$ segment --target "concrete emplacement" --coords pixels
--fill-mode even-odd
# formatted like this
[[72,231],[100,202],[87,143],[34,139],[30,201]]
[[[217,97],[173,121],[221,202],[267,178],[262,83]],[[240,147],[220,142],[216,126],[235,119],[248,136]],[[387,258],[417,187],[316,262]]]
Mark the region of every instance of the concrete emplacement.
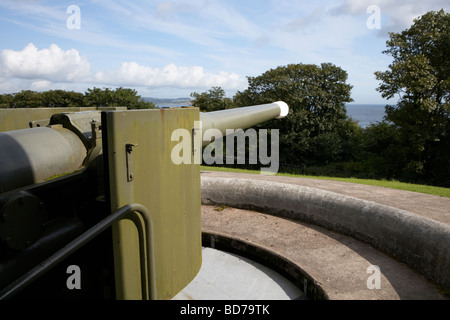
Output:
[[[275,269],[295,283],[309,299],[447,299],[450,291],[450,225],[403,210],[378,203],[314,188],[270,181],[208,176],[202,175],[201,188],[203,219],[203,243],[214,247],[246,256]],[[368,290],[368,267],[375,263],[380,265],[383,278],[383,290]],[[335,243],[326,249],[317,245],[327,237]],[[211,206],[230,206],[229,210],[214,211]],[[287,222],[284,234],[276,230]],[[371,253],[361,254],[363,245]],[[310,260],[321,260],[316,265]],[[393,264],[399,265],[395,271]]]

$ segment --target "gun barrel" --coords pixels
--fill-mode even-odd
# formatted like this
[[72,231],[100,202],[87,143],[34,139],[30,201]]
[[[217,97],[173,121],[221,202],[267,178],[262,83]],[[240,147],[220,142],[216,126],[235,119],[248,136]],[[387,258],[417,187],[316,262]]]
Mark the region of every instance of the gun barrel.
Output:
[[[89,155],[92,137],[94,140],[93,123],[100,123],[100,112],[85,112],[54,114],[50,120],[49,127],[43,127],[18,130],[0,133],[0,148],[2,152],[0,159],[0,193],[33,184],[42,182],[53,176],[71,172],[81,169],[85,164],[85,158]],[[273,103],[204,113],[200,113],[200,120],[202,124],[202,130],[219,129],[224,137],[228,129],[245,129],[272,119],[285,117],[289,111],[288,105],[281,101]],[[101,141],[97,141],[97,149],[101,151]],[[203,145],[210,143],[205,141]]]
[[289,106],[284,102],[278,101],[273,103],[239,108],[223,110],[206,113],[200,113],[200,119],[202,122],[202,130],[217,129],[221,131],[224,136],[227,129],[244,129],[249,128],[258,124],[272,119],[283,118],[289,113]]
[[42,127],[36,128],[18,130],[0,133],[0,148],[2,152],[0,159],[0,193],[33,184],[43,182],[50,177],[74,171],[80,169],[86,156],[86,149],[83,144],[72,131],[62,128],[53,128]]
[[[202,121],[201,128],[219,130],[226,136],[228,129],[244,129],[269,120],[286,116],[289,110],[284,101],[269,104],[199,114],[199,109],[181,108],[166,110],[95,111],[53,114],[50,119],[35,120],[30,123],[31,128],[0,132],[0,298],[30,297],[36,294],[45,297],[85,297],[89,299],[99,297],[125,299],[170,299],[194,278],[201,266],[201,218],[200,187],[200,166],[179,165],[173,156],[183,147],[183,161],[197,160],[201,134],[196,133],[198,123]],[[92,288],[75,294],[68,282],[60,281],[60,273],[69,261],[83,266],[83,280],[92,283]],[[183,141],[175,145],[173,135],[182,132]],[[45,284],[36,280],[45,274]],[[79,271],[74,271],[74,279],[80,278]],[[76,257],[66,260],[77,249]],[[98,277],[108,272],[113,277]]]

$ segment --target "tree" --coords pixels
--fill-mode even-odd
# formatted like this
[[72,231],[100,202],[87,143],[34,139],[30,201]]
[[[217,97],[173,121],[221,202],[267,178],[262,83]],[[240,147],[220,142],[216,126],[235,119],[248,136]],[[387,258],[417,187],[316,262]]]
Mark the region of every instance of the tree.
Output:
[[228,109],[233,107],[233,102],[230,98],[226,98],[225,91],[220,87],[213,87],[207,92],[200,93],[194,92],[190,96],[194,98],[191,103],[194,106],[199,108],[201,112],[207,112]]
[[36,108],[41,107],[41,97],[42,93],[34,91],[28,90],[23,90],[19,92],[14,94],[14,97],[12,103],[12,107],[15,108]]
[[151,102],[146,102],[138,95],[137,91],[133,89],[125,88],[120,87],[115,90],[112,95],[113,96],[112,103],[118,106],[125,106],[129,109],[152,109],[156,106]]
[[114,90],[108,88],[104,89],[95,88],[89,89],[84,94],[72,91],[57,90],[53,90],[41,92],[37,92],[29,90],[23,90],[17,93],[0,95],[0,108],[29,108],[48,107],[52,108],[63,107],[106,107],[110,106],[117,107],[126,107],[129,109],[151,109],[155,108],[154,103],[144,101],[137,93],[135,89],[118,88]]
[[322,165],[332,161],[342,160],[348,152],[346,140],[351,139],[351,132],[356,129],[356,124],[347,118],[345,106],[345,102],[351,102],[350,94],[352,86],[346,83],[347,73],[340,68],[330,63],[324,63],[319,66],[308,64],[292,64],[272,69],[256,77],[248,77],[249,88],[235,95],[234,100],[238,106],[252,105],[268,103],[280,100],[286,102],[290,108],[290,114],[286,118],[274,120],[262,125],[263,127],[276,129],[280,129],[280,162],[291,166],[304,167],[312,165]]
[[0,95],[0,108],[10,108],[13,106],[13,102],[14,98],[13,94],[4,94]]
[[41,106],[44,107],[54,108],[69,107],[83,107],[83,99],[84,95],[81,93],[70,91],[69,92],[62,90],[52,90],[48,91],[42,92],[41,97]]
[[85,105],[88,107],[126,107],[129,109],[152,109],[156,106],[151,102],[146,102],[138,95],[136,90],[121,87],[114,90],[107,88],[102,89],[94,87],[93,89],[89,88],[85,93],[84,97]]
[[399,139],[399,148],[403,148],[406,160],[402,169],[404,178],[411,180],[426,181],[439,184],[449,184],[450,179],[450,155],[448,146],[450,141],[450,15],[441,10],[438,12],[432,11],[415,20],[413,25],[408,29],[400,33],[390,33],[390,38],[387,42],[387,50],[382,52],[393,57],[393,62],[389,66],[389,70],[375,73],[377,79],[383,81],[378,88],[384,98],[391,99],[398,94],[398,101],[396,105],[386,105],[386,120],[392,123],[398,131]]
[[397,179],[401,178],[401,169],[404,165],[405,155],[405,149],[399,147],[399,137],[398,132],[394,126],[386,121],[382,121],[375,124],[372,124],[362,130],[360,138],[360,144],[359,153],[356,157],[361,164],[360,169],[357,175],[365,178],[378,179]]

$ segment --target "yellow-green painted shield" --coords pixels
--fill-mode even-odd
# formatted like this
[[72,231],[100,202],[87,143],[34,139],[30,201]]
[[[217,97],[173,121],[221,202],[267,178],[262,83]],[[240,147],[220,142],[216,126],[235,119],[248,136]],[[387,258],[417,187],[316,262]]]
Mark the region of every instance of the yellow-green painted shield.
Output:
[[123,111],[102,112],[103,151],[108,178],[106,182],[107,198],[113,212],[127,204],[136,203],[143,205],[148,211],[147,217],[136,212],[113,226],[113,234],[117,295],[117,299],[170,299],[185,287],[197,274],[201,265],[201,217],[200,166],[194,163],[194,151],[190,163],[176,165],[172,158],[172,151],[179,142],[171,140],[173,132],[180,129],[191,133],[194,128],[194,122],[199,120],[199,111],[195,108],[174,108],[174,109]]

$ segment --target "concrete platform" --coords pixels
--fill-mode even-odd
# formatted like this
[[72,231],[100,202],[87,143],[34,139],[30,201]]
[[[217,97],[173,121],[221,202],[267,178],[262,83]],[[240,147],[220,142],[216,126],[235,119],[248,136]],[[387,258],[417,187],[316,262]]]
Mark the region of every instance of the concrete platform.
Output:
[[173,300],[300,300],[306,298],[300,290],[288,280],[273,270],[254,261],[238,255],[210,248],[203,248],[202,253],[203,260],[201,269],[196,277],[186,288],[173,298]]
[[[289,178],[288,186],[284,177],[245,175],[246,180],[240,180],[244,175],[215,172],[202,172],[202,200],[204,204],[221,203],[236,204],[237,208],[203,205],[202,211],[204,242],[223,249],[230,250],[260,261],[283,273],[312,299],[381,299],[385,300],[406,299],[449,299],[432,278],[447,282],[449,275],[448,260],[450,247],[448,222],[449,214],[448,210],[449,199],[388,189],[344,183],[333,184],[326,181],[310,179],[306,181]],[[381,271],[380,288],[369,288],[374,265]],[[203,177],[233,177],[229,180],[207,179],[208,183],[203,183]],[[246,205],[260,210],[244,210]],[[304,187],[309,183],[319,188]],[[407,198],[412,204],[409,212]],[[283,178],[283,185],[277,182]],[[282,195],[285,191],[291,194]]]
[[[424,277],[407,266],[384,254],[370,246],[354,239],[319,227],[293,221],[267,214],[247,210],[209,206],[202,206],[203,232],[216,237],[214,246],[219,246],[223,250],[234,250],[244,256],[249,256],[255,260],[254,248],[259,249],[260,259],[266,257],[264,263],[274,268],[282,268],[294,278],[301,279],[296,285],[309,293],[311,299],[349,300],[425,300],[448,299],[440,291],[438,287],[430,282]],[[368,273],[368,268],[374,265],[379,266],[381,273],[380,289],[369,289],[367,283],[372,273]],[[282,258],[283,266],[273,258],[278,256]]]

